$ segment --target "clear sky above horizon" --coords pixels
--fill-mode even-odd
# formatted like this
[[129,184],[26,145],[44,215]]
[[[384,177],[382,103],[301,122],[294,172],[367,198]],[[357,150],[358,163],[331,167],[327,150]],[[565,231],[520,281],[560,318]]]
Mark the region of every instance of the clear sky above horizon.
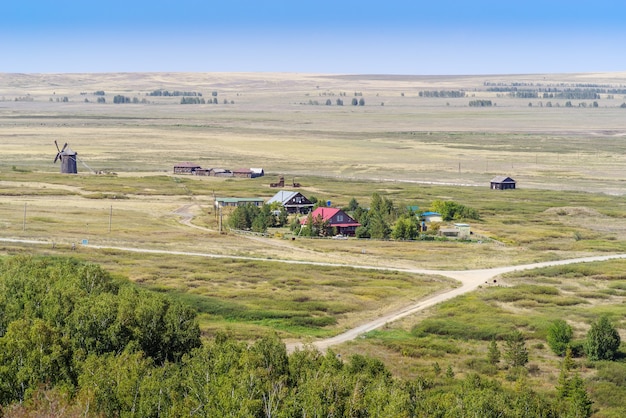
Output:
[[431,75],[607,72],[626,71],[626,1],[531,0],[521,1],[489,0],[389,1],[321,0],[312,1],[262,0],[151,0],[91,0],[4,0],[0,6],[0,72],[43,73],[70,72],[155,72],[178,71],[203,72],[274,72]]

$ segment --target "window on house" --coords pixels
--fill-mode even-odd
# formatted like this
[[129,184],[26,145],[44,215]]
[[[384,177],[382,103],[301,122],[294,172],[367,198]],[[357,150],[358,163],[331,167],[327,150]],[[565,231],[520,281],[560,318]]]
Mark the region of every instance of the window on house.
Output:
[[337,222],[343,222],[343,215],[339,214],[338,216],[337,214],[336,220],[337,218]]

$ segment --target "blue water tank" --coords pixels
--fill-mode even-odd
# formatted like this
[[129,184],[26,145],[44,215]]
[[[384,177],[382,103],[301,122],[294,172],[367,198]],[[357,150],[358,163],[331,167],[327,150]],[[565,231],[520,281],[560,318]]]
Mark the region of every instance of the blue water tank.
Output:
[[329,199],[326,203],[327,207],[330,207],[331,206],[331,202]]

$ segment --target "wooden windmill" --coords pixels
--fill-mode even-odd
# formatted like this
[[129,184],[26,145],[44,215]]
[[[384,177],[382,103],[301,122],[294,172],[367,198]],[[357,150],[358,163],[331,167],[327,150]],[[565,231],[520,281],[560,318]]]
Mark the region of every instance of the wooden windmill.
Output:
[[60,172],[67,174],[77,174],[77,153],[69,148],[67,143],[65,143],[62,149],[59,149],[56,139],[54,142],[58,151],[53,163],[56,163],[59,159],[61,162],[61,168]]

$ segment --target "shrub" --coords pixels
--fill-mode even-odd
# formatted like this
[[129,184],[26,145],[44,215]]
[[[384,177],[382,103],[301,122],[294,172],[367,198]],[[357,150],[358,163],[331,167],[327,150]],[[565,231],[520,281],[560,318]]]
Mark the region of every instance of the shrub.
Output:
[[613,360],[615,357],[621,341],[619,334],[608,318],[607,316],[602,316],[598,321],[593,323],[587,334],[586,343],[586,353],[590,360]]
[[571,327],[564,320],[561,319],[554,321],[548,330],[547,338],[547,342],[553,352],[559,356],[563,356],[567,347],[568,347],[572,338],[573,332]]

